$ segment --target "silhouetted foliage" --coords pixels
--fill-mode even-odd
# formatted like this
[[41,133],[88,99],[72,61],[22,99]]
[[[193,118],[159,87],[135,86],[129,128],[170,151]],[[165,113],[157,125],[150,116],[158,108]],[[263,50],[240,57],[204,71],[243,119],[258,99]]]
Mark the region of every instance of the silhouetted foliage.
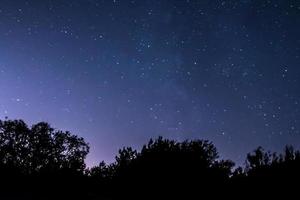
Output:
[[0,121],[0,163],[3,168],[7,167],[17,169],[22,173],[27,174],[39,173],[66,169],[81,172],[85,169],[85,165],[84,160],[89,151],[89,148],[82,138],[72,135],[68,132],[57,131],[51,128],[49,124],[43,122],[33,125],[30,129],[22,120],[6,121]]
[[300,159],[300,152],[294,150],[293,146],[286,146],[283,154],[276,155],[276,153],[266,152],[260,147],[256,149],[253,153],[249,153],[247,156],[245,172],[247,176],[263,178],[272,177],[276,176],[278,178],[291,178],[296,176],[294,175],[299,175]]
[[[38,191],[50,192],[51,188],[44,187],[45,185],[49,186],[55,181],[55,187],[58,191],[60,186],[67,184],[63,186],[67,188],[70,183],[65,181],[76,176],[82,176],[85,168],[84,160],[89,151],[89,146],[84,142],[83,138],[78,137],[66,131],[66,132],[55,130],[48,124],[43,122],[36,124],[29,128],[23,120],[9,120],[1,121],[0,119],[0,174],[3,186],[7,187],[11,184],[16,188],[23,190],[23,193],[30,192],[33,188],[37,189],[35,193],[39,193]],[[16,187],[16,183],[20,184],[20,187]]]
[[89,151],[89,147],[83,138],[73,135],[67,131],[62,131],[51,128],[49,124],[42,122],[29,127],[23,120],[0,120],[0,175],[1,181],[0,189],[2,193],[1,198],[14,199],[116,199],[124,198],[141,199],[177,198],[181,197],[185,199],[193,198],[216,197],[220,195],[228,197],[232,197],[239,192],[257,198],[259,193],[274,196],[281,193],[287,196],[297,190],[297,182],[300,177],[300,152],[287,145],[284,152],[280,154],[265,151],[261,146],[246,156],[245,167],[239,167],[233,170],[234,165],[233,161],[220,159],[217,149],[211,142],[205,140],[179,141],[165,139],[161,137],[150,141],[139,150],[126,147],[120,149],[114,163],[108,164],[102,162],[97,166],[87,169],[85,165],[84,160]]
[[[219,156],[217,151],[213,144],[207,141],[200,140],[179,142],[172,140],[168,140],[160,137],[155,140],[150,140],[148,144],[144,146],[139,153],[131,148],[124,148],[120,150],[115,162],[108,166],[102,164],[98,167],[91,170],[92,175],[95,171],[107,173],[113,181],[113,188],[119,192],[111,192],[121,197],[136,197],[135,195],[141,194],[147,192],[151,187],[151,195],[154,196],[158,194],[172,195],[172,190],[178,189],[177,192],[182,194],[187,192],[197,194],[201,188],[205,192],[205,190],[216,184],[224,184],[229,178],[231,174],[231,170],[234,164],[228,160],[218,160]],[[108,175],[103,176],[98,174],[99,179],[102,179]],[[135,188],[135,192],[132,194],[132,188]]]
[[[295,195],[295,193],[300,176],[300,152],[294,150],[294,148],[290,146],[286,146],[284,153],[280,154],[269,152],[271,151],[266,151],[261,147],[259,147],[252,152],[247,155],[246,164],[244,169],[240,168],[236,169],[232,178],[231,177],[232,183],[236,189],[240,191],[245,193],[249,191],[254,191],[250,195],[257,197],[258,194],[262,194],[278,198],[278,195],[284,195],[283,197],[287,198],[289,196]],[[271,191],[276,191],[276,193],[272,193]]]

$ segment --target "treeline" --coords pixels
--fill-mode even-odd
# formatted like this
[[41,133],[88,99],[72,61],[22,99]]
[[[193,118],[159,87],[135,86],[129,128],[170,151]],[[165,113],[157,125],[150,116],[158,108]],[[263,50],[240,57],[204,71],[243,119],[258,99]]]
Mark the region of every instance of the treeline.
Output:
[[89,151],[89,146],[84,139],[70,133],[53,129],[49,124],[42,122],[29,127],[23,120],[0,120],[0,181],[1,199],[118,199],[122,198],[139,199],[159,199],[163,197],[169,199],[183,197],[183,199],[192,198],[200,199],[204,197],[230,196],[235,195],[239,192],[254,196],[260,192],[271,195],[282,193],[289,194],[297,189],[300,179],[300,152],[295,150],[291,146],[287,146],[283,153],[279,154],[266,151],[260,147],[247,155],[244,167],[236,167],[233,161],[220,159],[217,149],[211,142],[203,140],[194,140],[181,142],[165,139],[161,137],[151,140],[138,151],[129,147],[120,149],[114,163],[108,164],[101,162],[97,167],[87,168],[84,161]]

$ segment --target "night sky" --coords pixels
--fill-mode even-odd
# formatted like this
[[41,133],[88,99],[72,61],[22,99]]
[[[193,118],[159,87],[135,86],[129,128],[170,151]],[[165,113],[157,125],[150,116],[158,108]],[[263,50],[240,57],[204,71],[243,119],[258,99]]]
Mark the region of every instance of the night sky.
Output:
[[228,158],[240,163],[244,161],[246,153],[261,145],[266,149],[280,151],[288,143],[300,149],[300,1],[294,0],[175,0],[73,0],[34,0],[30,1],[18,0],[0,0],[0,118],[23,119],[30,124],[45,120],[57,129],[68,130],[83,137],[90,143],[91,151],[87,161],[89,166],[98,164],[101,160],[111,162],[121,146],[131,146],[139,148],[151,138],[159,136],[180,140],[189,139],[208,139],[214,142],[223,157]]

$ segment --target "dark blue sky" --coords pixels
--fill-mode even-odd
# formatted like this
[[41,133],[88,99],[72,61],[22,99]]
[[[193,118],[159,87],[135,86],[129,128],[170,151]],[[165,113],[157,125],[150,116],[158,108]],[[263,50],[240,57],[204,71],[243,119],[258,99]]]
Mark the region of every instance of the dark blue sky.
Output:
[[238,1],[202,0],[163,0],[75,0],[34,0],[30,1],[0,0],[0,118],[7,116],[11,119],[21,118],[30,124],[45,120],[58,129],[68,130],[85,138],[91,144],[91,153],[87,160],[89,166],[97,164],[101,160],[112,161],[119,147],[129,145],[138,148],[150,138],[160,135],[180,140],[187,139],[208,139],[214,142],[223,157],[232,159],[240,163],[244,160],[246,153],[261,145],[267,149],[279,151],[288,143],[300,147],[300,2],[295,0],[242,0]]

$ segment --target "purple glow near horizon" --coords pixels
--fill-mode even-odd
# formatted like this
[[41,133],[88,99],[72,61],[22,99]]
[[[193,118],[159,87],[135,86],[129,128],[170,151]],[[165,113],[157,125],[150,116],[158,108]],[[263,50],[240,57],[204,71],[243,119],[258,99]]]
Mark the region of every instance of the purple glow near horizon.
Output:
[[288,0],[263,1],[259,0],[247,1],[217,1],[213,0],[161,1],[152,0],[138,1],[109,0],[39,1],[18,1],[2,0],[0,7],[0,118],[23,119],[30,124],[45,120],[57,129],[68,130],[83,137],[90,143],[91,151],[87,160],[88,166],[97,165],[102,159],[110,163],[121,146],[131,146],[139,148],[152,137],[162,136],[179,140],[190,139],[208,139],[214,142],[224,157],[242,163],[246,153],[261,145],[267,149],[281,151],[284,145],[291,144],[299,148],[300,134],[300,2]]

